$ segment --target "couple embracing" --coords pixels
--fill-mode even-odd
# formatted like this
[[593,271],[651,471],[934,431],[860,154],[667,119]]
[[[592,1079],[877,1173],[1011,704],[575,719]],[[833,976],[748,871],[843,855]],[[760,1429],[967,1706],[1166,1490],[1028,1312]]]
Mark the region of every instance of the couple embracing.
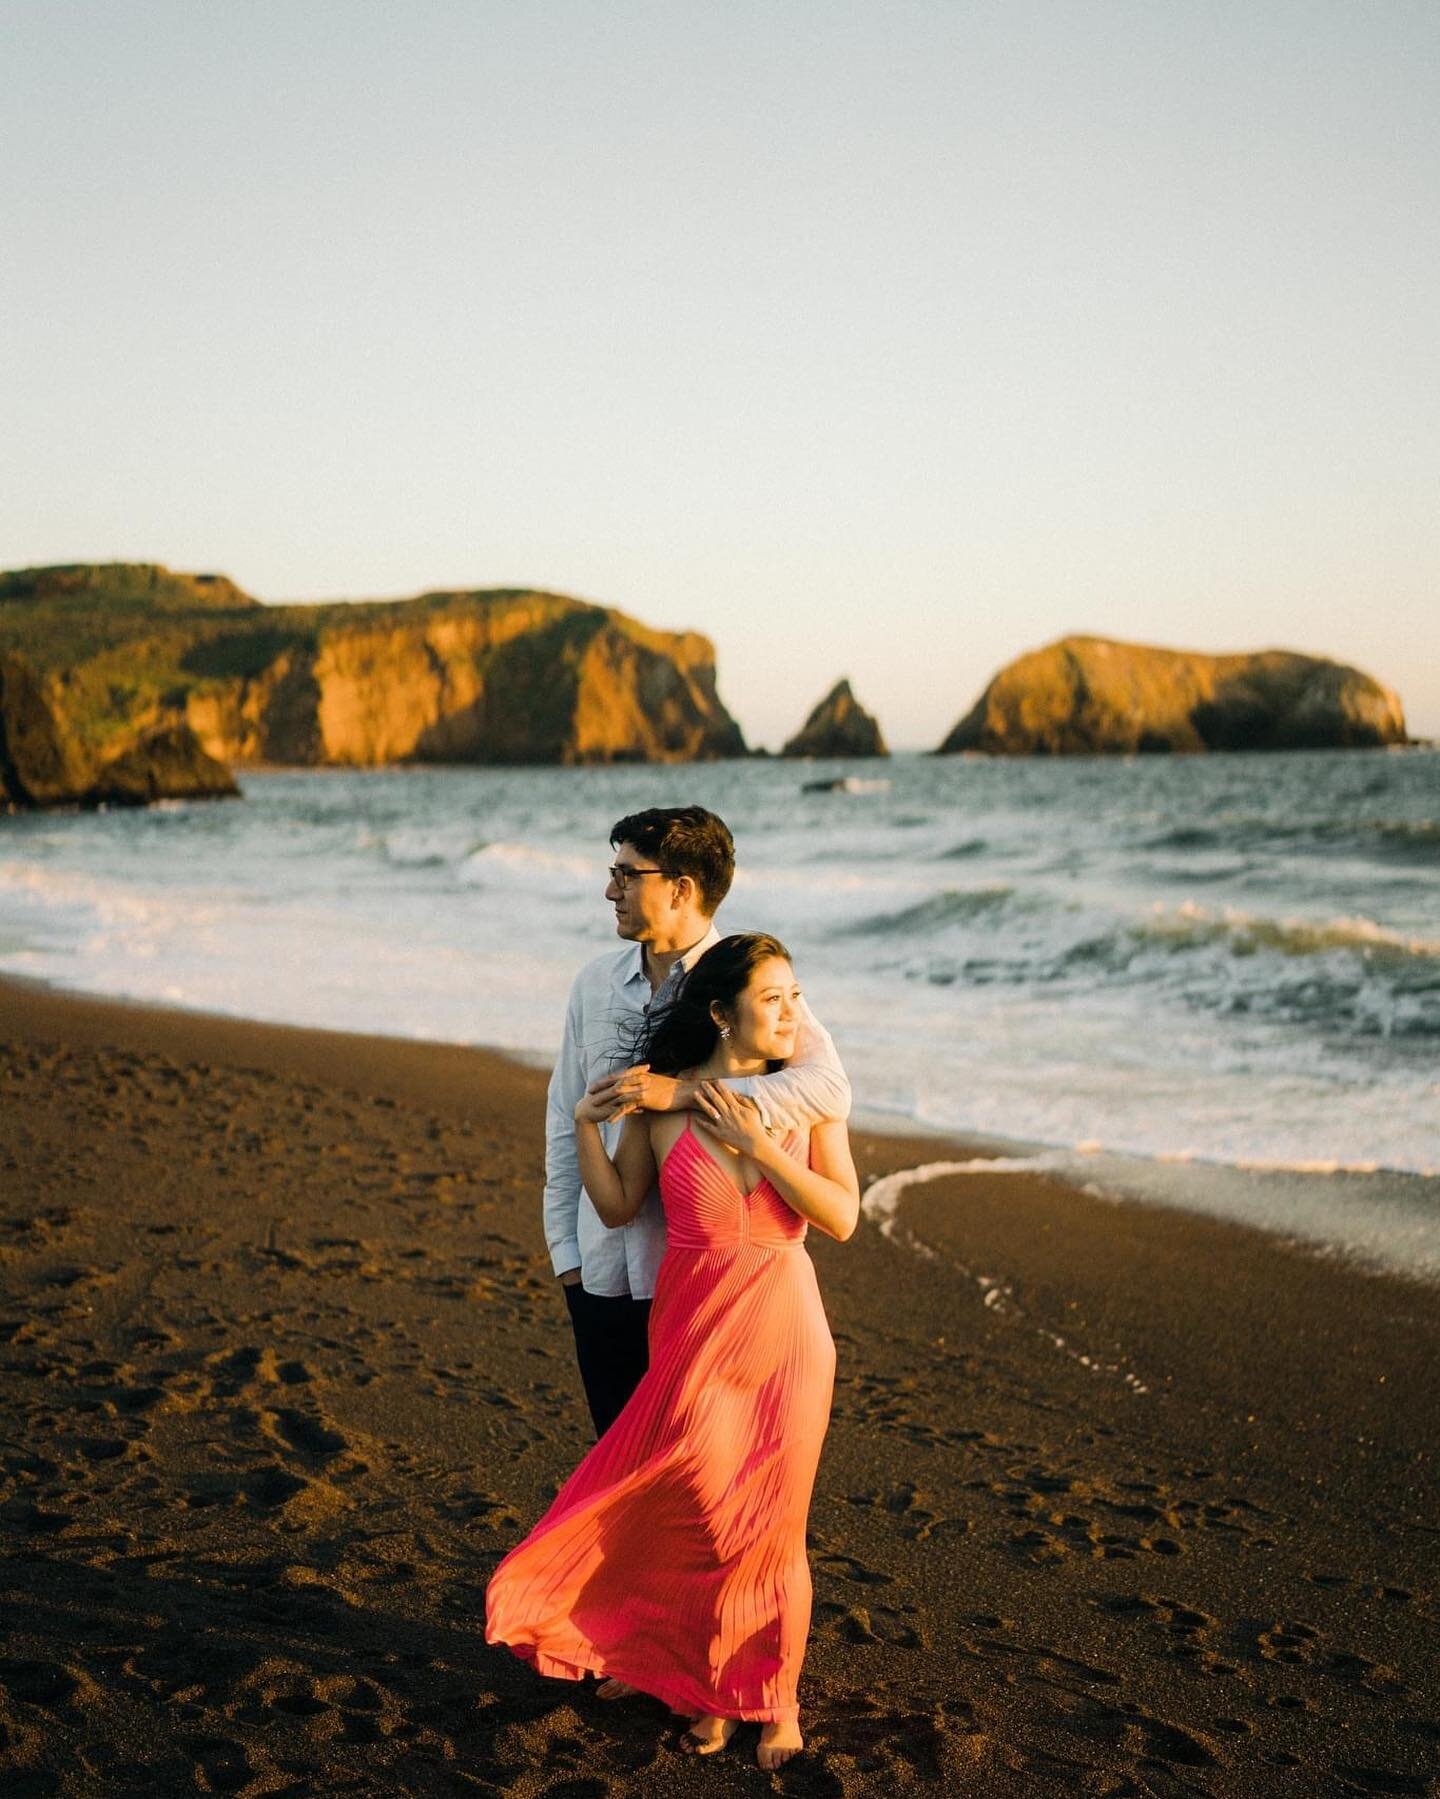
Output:
[[723,1748],[742,1720],[760,1723],[759,1766],[774,1770],[800,1750],[797,1686],[812,1609],[805,1522],[832,1398],[835,1352],[804,1238],[810,1225],[843,1240],[855,1229],[860,1197],[845,1124],[851,1093],[830,1039],[808,1011],[784,945],[762,933],[720,937],[712,920],[734,877],[733,839],[722,821],[700,807],[637,812],[614,825],[608,898],[627,948],[589,963],[571,989],[563,1047],[548,1090],[545,1230],[572,1322],[580,1372],[598,1438],[528,1537],[502,1560],[487,1588],[487,1641],[506,1644],[543,1674],[577,1680],[596,1673],[603,1699],[650,1693],[688,1721],[680,1746],[701,1755]]

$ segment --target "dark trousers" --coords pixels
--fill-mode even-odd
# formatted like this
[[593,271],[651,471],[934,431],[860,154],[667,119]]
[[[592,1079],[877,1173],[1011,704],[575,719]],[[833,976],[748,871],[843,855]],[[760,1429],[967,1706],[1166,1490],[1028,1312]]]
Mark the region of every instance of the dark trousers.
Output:
[[652,1301],[624,1295],[614,1297],[591,1294],[578,1282],[562,1286],[574,1333],[580,1373],[598,1440],[615,1420],[648,1368],[648,1323]]

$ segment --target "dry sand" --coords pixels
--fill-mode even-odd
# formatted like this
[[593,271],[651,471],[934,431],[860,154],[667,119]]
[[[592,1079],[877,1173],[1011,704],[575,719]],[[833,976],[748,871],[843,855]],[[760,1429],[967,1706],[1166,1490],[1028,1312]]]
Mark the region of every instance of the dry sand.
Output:
[[[539,1222],[543,1075],[482,1052],[276,1028],[96,1002],[0,983],[0,1301],[4,1652],[0,1665],[0,1786],[9,1799],[35,1794],[545,1794],[570,1799],[673,1792],[1319,1795],[1440,1791],[1440,1693],[1435,1634],[1440,1532],[1435,1465],[1440,1295],[1193,1217],[1101,1201],[1035,1175],[971,1176],[913,1190],[890,1238],[868,1222],[847,1245],[810,1239],[839,1351],[836,1405],[811,1517],[816,1606],[801,1702],[810,1751],[773,1778],[755,1769],[753,1726],[711,1763],[682,1758],[663,1707],[545,1680],[483,1640],[483,1586],[589,1443],[563,1303],[548,1271]],[[965,1149],[864,1137],[858,1156],[866,1177]]]

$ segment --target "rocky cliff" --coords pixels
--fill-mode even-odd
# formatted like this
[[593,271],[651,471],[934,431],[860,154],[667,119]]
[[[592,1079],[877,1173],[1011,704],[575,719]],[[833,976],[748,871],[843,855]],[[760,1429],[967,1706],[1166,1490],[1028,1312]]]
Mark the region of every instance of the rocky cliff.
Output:
[[86,565],[0,574],[0,649],[20,649],[36,665],[55,709],[92,756],[141,730],[187,724],[210,755],[229,763],[372,765],[391,762],[565,763],[690,760],[744,754],[744,738],[716,694],[713,646],[699,634],[655,632],[618,612],[554,594],[510,590],[429,593],[408,601],[264,606],[222,577],[178,575],[154,565]]
[[841,679],[814,708],[799,732],[784,745],[781,754],[787,757],[864,757],[889,755],[878,722],[856,699],[848,679]]
[[940,746],[940,754],[972,749],[997,754],[1088,754],[1367,747],[1408,741],[1400,698],[1363,672],[1331,661],[1286,651],[1209,655],[1074,635],[1023,656],[1001,670]]
[[113,754],[98,762],[89,755],[48,698],[44,684],[22,656],[0,652],[0,813],[54,806],[143,805],[164,798],[206,798],[232,796],[238,791],[228,769],[205,753],[193,731],[183,723],[164,724],[137,731],[115,746]]

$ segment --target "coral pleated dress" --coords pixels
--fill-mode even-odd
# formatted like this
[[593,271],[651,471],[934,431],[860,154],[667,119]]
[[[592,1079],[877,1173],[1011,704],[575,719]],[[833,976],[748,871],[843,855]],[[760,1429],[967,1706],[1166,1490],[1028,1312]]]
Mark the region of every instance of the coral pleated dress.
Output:
[[[805,1545],[807,1513],[832,1401],[835,1351],[805,1240],[807,1225],[766,1178],[745,1196],[688,1123],[658,1172],[668,1232],[649,1321],[650,1367],[615,1422],[577,1467],[531,1534],[501,1561],[487,1588],[487,1641],[506,1644],[544,1675],[578,1679],[591,1672],[623,1679],[680,1711],[762,1721],[797,1719],[797,1684],[810,1623],[811,1583]],[[792,1133],[783,1147],[804,1158],[806,1139]]]

